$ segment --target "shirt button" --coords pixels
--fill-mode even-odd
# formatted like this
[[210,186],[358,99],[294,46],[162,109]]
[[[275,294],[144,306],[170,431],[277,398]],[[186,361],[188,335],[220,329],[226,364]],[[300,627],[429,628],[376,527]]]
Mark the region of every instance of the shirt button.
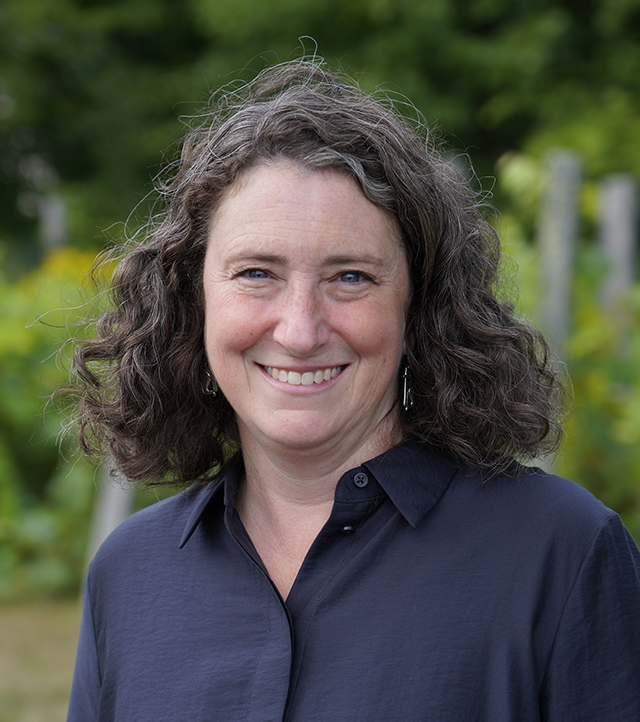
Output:
[[369,480],[367,475],[359,471],[354,477],[354,482],[356,486],[360,487],[364,487],[368,484]]
[[345,535],[349,535],[354,533],[355,532],[355,528],[351,525],[344,525],[341,530],[341,533]]

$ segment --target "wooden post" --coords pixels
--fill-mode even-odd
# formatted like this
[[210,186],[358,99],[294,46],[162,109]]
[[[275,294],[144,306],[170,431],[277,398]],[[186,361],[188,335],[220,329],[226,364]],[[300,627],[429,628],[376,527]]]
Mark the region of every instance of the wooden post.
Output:
[[[572,282],[579,228],[579,190],[581,174],[580,162],[576,155],[568,151],[557,149],[549,152],[545,160],[545,185],[540,212],[538,235],[538,245],[540,265],[541,298],[539,316],[540,324],[548,339],[554,354],[558,359],[566,359],[566,343],[570,331]],[[550,472],[554,471],[555,459],[547,457],[535,459],[534,465],[539,466]]]
[[599,243],[608,265],[607,273],[601,289],[601,298],[602,304],[616,330],[620,347],[624,349],[626,332],[631,321],[627,300],[627,294],[634,281],[635,258],[638,235],[637,188],[634,180],[629,174],[616,174],[609,177],[601,184],[599,198]]
[[133,496],[131,491],[124,486],[126,481],[120,472],[108,466],[103,466],[97,491],[86,557],[87,568],[101,544],[107,537],[131,512]]
[[40,240],[43,248],[49,250],[64,245],[66,241],[66,218],[65,205],[62,196],[58,193],[54,191],[49,191],[39,197],[38,207],[39,229]]
[[549,339],[552,349],[558,358],[565,358],[566,343],[570,328],[572,278],[579,230],[579,189],[581,173],[580,162],[576,155],[567,150],[552,150],[546,158],[546,185],[541,208],[538,243],[540,256],[542,296],[540,308],[540,322]]

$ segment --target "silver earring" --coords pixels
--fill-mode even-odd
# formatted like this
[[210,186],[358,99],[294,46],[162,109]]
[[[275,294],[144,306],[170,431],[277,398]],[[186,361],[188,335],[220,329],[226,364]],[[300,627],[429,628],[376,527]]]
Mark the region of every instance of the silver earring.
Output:
[[207,377],[206,382],[203,388],[203,392],[207,395],[216,396],[219,388],[213,376],[210,371],[206,370],[205,372]]
[[407,413],[414,405],[413,393],[411,386],[411,372],[408,364],[405,360],[402,379],[403,383],[403,408]]

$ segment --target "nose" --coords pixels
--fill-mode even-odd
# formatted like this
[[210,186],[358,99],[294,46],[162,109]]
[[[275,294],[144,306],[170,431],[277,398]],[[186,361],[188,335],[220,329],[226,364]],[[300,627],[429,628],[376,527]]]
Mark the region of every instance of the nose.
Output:
[[292,355],[298,357],[307,357],[312,355],[328,341],[330,333],[323,302],[320,291],[314,283],[301,281],[297,283],[292,283],[282,298],[278,311],[278,316],[273,333],[274,340],[285,348]]

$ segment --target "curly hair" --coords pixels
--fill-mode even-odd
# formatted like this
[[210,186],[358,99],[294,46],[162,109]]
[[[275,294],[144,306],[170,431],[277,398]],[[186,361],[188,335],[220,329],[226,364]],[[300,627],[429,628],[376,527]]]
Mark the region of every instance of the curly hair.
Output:
[[221,392],[214,396],[203,393],[208,366],[204,345],[203,264],[211,220],[224,193],[248,168],[284,159],[306,169],[335,169],[353,177],[371,202],[394,213],[399,222],[410,271],[411,293],[407,317],[406,341],[414,404],[400,415],[403,432],[453,456],[460,463],[494,473],[507,470],[514,459],[526,460],[556,448],[561,431],[557,422],[563,391],[543,336],[515,316],[512,304],[500,299],[497,286],[501,247],[496,232],[481,216],[478,199],[455,164],[445,158],[424,123],[411,124],[400,116],[389,99],[364,93],[354,81],[326,70],[321,62],[301,59],[266,69],[242,88],[215,93],[199,126],[188,133],[171,176],[157,187],[164,209],[149,221],[144,241],[127,248],[112,280],[112,309],[97,320],[97,339],[82,343],[73,361],[79,381],[77,410],[81,446],[90,454],[106,447],[128,479],[187,484],[222,467],[240,443],[234,411]]

